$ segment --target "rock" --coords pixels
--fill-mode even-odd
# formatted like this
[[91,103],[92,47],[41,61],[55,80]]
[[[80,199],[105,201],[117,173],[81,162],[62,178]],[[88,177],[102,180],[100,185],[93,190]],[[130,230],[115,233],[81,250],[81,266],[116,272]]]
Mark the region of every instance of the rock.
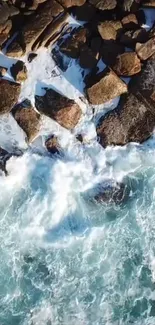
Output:
[[147,60],[147,59],[153,55],[154,52],[155,54],[155,37],[152,38],[145,43],[137,43],[136,46],[136,52],[140,59],[143,61]]
[[130,14],[126,16],[121,20],[123,21],[121,21],[124,28],[127,29],[132,29],[136,28],[137,29],[138,22],[137,18],[135,14]]
[[73,129],[76,125],[80,119],[82,112],[79,106],[75,101],[64,96],[60,94],[52,89],[47,89],[45,95],[43,96],[35,96],[35,101],[37,110],[53,119],[63,127],[67,129]]
[[116,8],[117,3],[116,0],[89,0],[89,4],[90,3],[96,7],[97,9],[104,10],[111,10],[115,8]]
[[0,48],[2,48],[4,43],[6,42],[10,35],[10,33],[12,26],[12,22],[13,21],[9,20],[2,25],[0,25]]
[[142,0],[123,0],[123,2],[122,4],[122,0],[118,0],[118,5],[119,5],[121,10],[129,12],[136,12],[138,9],[140,5],[141,1]]
[[108,21],[106,21],[102,23],[99,23],[98,28],[99,33],[101,36],[103,40],[116,40],[117,36],[117,31],[114,27],[112,23]]
[[155,8],[155,0],[144,0],[143,2],[142,0],[142,6],[144,7],[146,7],[151,8],[149,7]]
[[1,80],[0,81],[0,99],[1,97],[0,104],[0,114],[9,113],[14,105],[15,105],[18,100],[18,99],[20,92],[20,85],[3,79]]
[[122,94],[127,92],[127,86],[111,69],[107,68],[105,70],[94,77],[94,80],[91,80],[91,84],[86,87],[86,92],[88,99],[89,102],[94,105],[98,105],[103,104],[109,101]]
[[85,69],[91,69],[95,67],[98,61],[98,56],[93,53],[91,49],[86,45],[85,45],[81,48],[80,52],[80,56],[79,61],[80,66]]
[[73,6],[81,6],[85,4],[86,0],[59,0],[59,3],[66,8],[69,8]]
[[121,43],[127,47],[135,48],[136,43],[139,42],[143,43],[147,41],[148,39],[148,35],[147,31],[143,28],[140,28],[136,30],[131,30],[127,31],[121,35],[120,39],[120,43]]
[[115,186],[114,184],[112,185],[110,184],[106,186],[104,184],[99,186],[99,190],[98,188],[99,193],[94,197],[94,201],[95,201],[98,203],[112,203],[119,204],[125,202],[129,197],[129,193],[130,193],[129,189],[126,184],[121,183],[117,183]]
[[33,59],[37,57],[37,54],[35,53],[30,53],[28,56],[28,62],[31,63]]
[[11,155],[10,153],[9,153],[4,149],[0,147],[0,169],[3,173],[4,171],[5,176],[9,175],[8,174],[7,170],[6,169],[6,162],[10,159]]
[[11,66],[10,71],[12,75],[15,80],[15,81],[20,82],[22,82],[26,80],[27,78],[27,69],[23,61],[17,61],[16,63]]
[[59,142],[58,137],[57,137],[54,135],[51,136],[51,137],[46,140],[45,145],[47,149],[51,154],[55,154],[56,153],[58,154],[60,151],[60,146]]
[[117,56],[125,52],[125,47],[122,45],[114,41],[110,41],[112,42],[104,43],[101,46],[101,51],[100,49],[101,55],[103,60],[106,65],[113,66],[115,64]]
[[81,27],[73,31],[70,37],[66,39],[60,47],[60,51],[64,54],[72,58],[78,58],[80,54],[80,50],[82,46],[86,43],[88,34],[88,30],[85,28]]
[[82,134],[77,134],[76,137],[77,140],[82,143],[84,142],[83,139],[84,141],[83,136]]
[[102,117],[97,128],[97,136],[98,134],[100,144],[104,147],[111,145],[124,145],[130,142],[136,142],[141,143],[148,139],[152,134],[153,130],[155,126],[155,120],[154,107],[149,105],[146,101],[143,100],[143,97],[138,94],[135,95],[130,92],[127,96],[123,96],[121,99],[118,107],[109,113],[103,119]]
[[5,67],[1,67],[0,65],[0,77],[3,77],[6,73],[8,69]]
[[86,3],[82,6],[73,7],[72,12],[74,16],[75,16],[77,20],[84,21],[89,21],[94,18],[92,17],[94,16],[96,11],[95,7],[88,3]]
[[16,58],[21,57],[24,53],[24,52],[21,46],[18,41],[18,39],[9,44],[6,51],[6,55],[10,57]]
[[68,69],[69,61],[72,59],[68,58],[67,57],[67,61],[65,56],[64,58],[64,56],[59,50],[57,47],[54,47],[52,50],[52,58],[57,66],[58,67],[63,71],[65,71]]
[[40,114],[37,113],[28,101],[24,101],[16,106],[12,111],[12,113],[15,119],[19,125],[27,135],[28,142],[30,142],[35,138],[39,131],[40,123]]
[[101,51],[102,41],[100,37],[93,37],[91,40],[90,46],[91,50],[94,54],[97,60],[98,59],[100,58]]
[[135,52],[126,52],[118,56],[115,64],[113,67],[113,69],[117,75],[122,76],[128,77],[136,74],[140,72],[141,70],[141,63]]

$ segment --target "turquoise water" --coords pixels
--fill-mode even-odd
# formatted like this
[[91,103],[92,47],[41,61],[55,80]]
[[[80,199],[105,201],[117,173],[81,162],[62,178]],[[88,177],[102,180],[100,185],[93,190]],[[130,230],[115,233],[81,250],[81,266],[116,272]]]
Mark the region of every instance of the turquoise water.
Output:
[[[76,324],[89,325],[100,325],[155,324],[155,209],[154,198],[155,176],[155,153],[154,149],[139,150],[134,147],[128,151],[117,153],[120,164],[120,169],[126,172],[125,181],[130,190],[130,196],[126,202],[120,205],[92,203],[88,198],[87,191],[83,190],[84,182],[86,186],[86,166],[89,174],[89,183],[95,173],[84,161],[79,163],[64,161],[58,158],[53,159],[33,154],[26,154],[20,158],[14,158],[8,165],[10,175],[7,179],[0,177],[0,184],[1,195],[0,202],[0,325],[55,325],[59,324],[68,325]],[[112,169],[119,174],[119,166],[116,158]],[[112,157],[115,153],[111,150],[108,155]]]

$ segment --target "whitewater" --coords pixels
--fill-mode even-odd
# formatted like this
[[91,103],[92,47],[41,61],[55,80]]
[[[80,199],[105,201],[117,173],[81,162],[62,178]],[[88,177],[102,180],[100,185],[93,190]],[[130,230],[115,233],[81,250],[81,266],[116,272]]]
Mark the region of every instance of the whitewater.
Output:
[[[66,59],[68,68],[64,73],[57,67],[51,56],[51,49],[40,49],[37,57],[29,64],[26,57],[22,58],[28,68],[28,79],[23,83],[19,101],[28,98],[34,106],[34,94],[42,95],[45,87],[53,88],[78,102],[84,113],[82,119],[73,132],[64,129],[48,117],[43,116],[40,131],[36,139],[30,145],[26,142],[24,133],[11,115],[4,115],[0,117],[0,146],[11,152],[15,151],[19,153],[19,157],[12,157],[7,163],[8,177],[0,176],[0,325],[155,325],[155,135],[142,145],[133,143],[123,147],[112,147],[102,148],[97,141],[96,124],[100,116],[117,105],[118,99],[96,108],[94,114],[84,97],[84,84],[79,65],[73,60]],[[95,193],[98,184],[115,184],[123,181],[130,190],[129,199],[124,203],[117,205],[113,203],[98,203],[90,200],[90,193]],[[51,155],[46,151],[45,140],[53,133],[59,137],[62,148],[60,154]],[[16,60],[8,58],[1,52],[0,57],[0,65],[6,65],[9,69]],[[151,28],[154,19],[155,11],[150,17],[150,11],[146,10],[147,23],[145,28]],[[75,137],[81,132],[84,136],[84,144],[80,143]],[[79,25],[78,21],[70,20],[71,25]],[[9,72],[5,77],[11,80]]]

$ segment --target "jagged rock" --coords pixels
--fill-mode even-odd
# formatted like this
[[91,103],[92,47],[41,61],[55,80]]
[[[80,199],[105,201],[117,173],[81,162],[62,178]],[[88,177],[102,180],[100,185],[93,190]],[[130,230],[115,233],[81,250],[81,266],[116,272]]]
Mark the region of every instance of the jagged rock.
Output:
[[28,141],[30,142],[35,138],[38,133],[40,125],[40,114],[37,113],[31,105],[32,104],[24,100],[24,102],[17,105],[12,111],[12,113],[15,119],[19,125],[23,130],[26,133]]
[[95,55],[91,49],[85,44],[84,47],[83,45],[80,51],[80,54],[79,63],[82,68],[87,69],[91,69],[95,67],[98,61],[98,59],[97,55]]
[[52,154],[59,153],[61,148],[60,147],[59,141],[57,136],[53,135],[51,137],[46,140],[45,145],[48,151]]
[[11,66],[10,71],[12,75],[15,80],[15,81],[20,82],[22,82],[26,80],[27,78],[27,69],[23,61],[17,61],[16,63]]
[[80,6],[85,5],[83,4],[87,1],[85,0],[59,0],[59,3],[66,8],[68,8],[74,6]]
[[10,112],[12,108],[16,103],[18,99],[20,92],[20,85],[3,79],[1,80],[0,81],[0,96],[1,100],[0,101],[0,114],[2,114]]
[[8,69],[5,67],[1,67],[0,65],[0,77],[3,77],[6,73]]
[[135,52],[126,52],[118,56],[115,64],[113,67],[113,69],[117,75],[122,76],[131,76],[136,74],[140,72],[141,70],[141,63]]
[[145,7],[150,7],[155,8],[155,0],[147,0],[145,1],[146,0],[142,1],[142,6]]
[[136,52],[140,59],[144,61],[145,60],[146,60],[153,55],[154,52],[155,54],[155,37],[152,38],[145,43],[137,43],[136,46]]
[[9,175],[8,174],[8,173],[6,169],[6,164],[7,160],[9,160],[11,156],[11,154],[9,153],[4,149],[0,147],[0,169],[3,173],[4,171],[5,176]]
[[129,30],[122,34],[120,38],[120,42],[127,47],[135,48],[136,43],[138,42],[143,43],[147,41],[148,39],[148,35],[147,31],[143,28],[140,28],[136,30]]
[[119,204],[125,202],[129,197],[130,191],[127,185],[126,185],[122,183],[119,183],[110,185],[105,186],[105,184],[100,185],[98,189],[99,193],[92,199],[98,203],[112,203]]
[[98,9],[103,10],[111,10],[115,8],[117,4],[116,0],[90,0],[88,1]]
[[33,59],[37,57],[37,54],[35,53],[30,53],[28,57],[28,62],[31,63]]
[[110,69],[106,68],[105,70],[94,77],[94,81],[93,78],[90,82],[90,85],[86,86],[86,95],[87,93],[88,100],[91,104],[96,105],[102,104],[109,101],[122,94],[127,92],[127,85]]
[[72,58],[78,58],[80,54],[80,50],[83,45],[84,44],[86,43],[88,34],[88,30],[85,28],[81,27],[73,31],[70,37],[66,39],[60,47],[60,51],[64,54]]
[[35,101],[36,107],[39,112],[44,114],[48,116],[53,119],[63,127],[68,129],[72,129],[75,127],[79,120],[82,114],[82,112],[79,106],[75,101],[64,96],[60,94],[52,89],[47,89],[45,95],[43,96],[35,96]]
[[126,96],[121,98],[119,106],[114,110],[105,116],[105,118],[100,120],[97,129],[97,136],[98,134],[100,144],[104,147],[111,145],[124,145],[130,142],[137,142],[141,143],[147,139],[152,135],[153,130],[155,126],[155,120],[154,107],[151,107],[147,102],[142,99],[144,98],[137,94],[135,95],[130,93]]
[[99,33],[101,36],[103,40],[116,40],[117,36],[117,31],[112,23],[113,22],[108,21],[104,21],[106,22],[99,23],[98,28]]
[[84,21],[90,21],[93,17],[94,16],[96,11],[95,7],[88,3],[83,4],[85,5],[78,7],[80,6],[74,7],[73,6],[72,12],[74,16],[75,16],[77,20]]
[[117,56],[125,52],[125,47],[122,45],[114,41],[110,41],[112,42],[104,43],[101,46],[101,55],[104,62],[106,64],[110,66],[114,65],[116,61]]
[[124,28],[127,29],[132,29],[136,28],[137,29],[138,22],[137,18],[135,14],[130,14],[128,15],[124,17],[123,17],[122,21],[121,21]]

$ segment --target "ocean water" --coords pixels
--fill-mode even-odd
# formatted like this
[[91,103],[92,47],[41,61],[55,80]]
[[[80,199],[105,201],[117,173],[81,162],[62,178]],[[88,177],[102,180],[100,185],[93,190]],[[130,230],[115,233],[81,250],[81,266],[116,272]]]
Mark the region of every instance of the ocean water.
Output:
[[[95,126],[100,116],[117,105],[118,99],[96,108],[94,116],[84,97],[84,85],[79,66],[74,60],[67,61],[68,69],[64,73],[57,67],[51,57],[50,49],[43,49],[38,51],[38,56],[30,65],[24,57],[28,72],[28,78],[22,86],[20,101],[28,97],[34,105],[34,94],[44,94],[44,87],[51,87],[77,101],[83,110],[83,118],[72,133],[62,128],[58,124],[46,117],[42,117],[40,131],[37,137],[29,146],[25,139],[25,135],[11,115],[4,115],[0,117],[0,146],[11,152],[15,150],[23,155],[17,157],[13,157],[7,162],[8,177],[0,176],[0,325],[155,325],[155,205],[154,201],[155,191],[155,136],[142,145],[133,143],[123,147],[109,147],[104,149],[98,144]],[[98,184],[115,184],[123,181],[129,190],[129,196],[126,201],[121,204],[107,203],[97,203],[91,200],[91,195],[95,195]],[[59,155],[51,156],[47,151],[44,144],[46,139],[51,133],[55,133],[60,139],[62,150]],[[0,58],[1,65],[6,64],[9,68],[15,60],[8,59],[1,53]],[[83,133],[87,142],[83,145],[74,138],[79,132]],[[148,24],[147,29],[153,21],[147,9]],[[9,71],[5,78],[11,79]]]

